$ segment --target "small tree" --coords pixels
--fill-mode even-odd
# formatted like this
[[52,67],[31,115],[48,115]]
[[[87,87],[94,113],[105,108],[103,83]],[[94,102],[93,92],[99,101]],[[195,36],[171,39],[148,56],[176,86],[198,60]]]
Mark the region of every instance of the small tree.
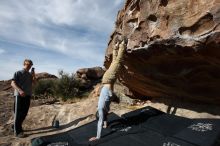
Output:
[[63,72],[63,70],[60,70],[59,73],[59,79],[56,85],[56,94],[64,100],[64,101],[70,98],[72,98],[76,97],[80,95],[80,91],[79,88],[80,82],[74,78],[74,76]]
[[34,89],[34,94],[37,96],[43,96],[47,95],[56,97],[60,97],[61,99],[65,101],[68,99],[74,98],[77,97],[81,97],[80,95],[84,93],[80,90],[80,81],[75,78],[74,79],[74,74],[70,75],[62,70],[61,69],[58,73],[59,75],[59,79],[53,80],[42,80],[38,81]]
[[54,96],[55,94],[55,82],[57,81],[53,80],[39,80],[36,84],[33,91],[34,95],[37,96],[47,95]]

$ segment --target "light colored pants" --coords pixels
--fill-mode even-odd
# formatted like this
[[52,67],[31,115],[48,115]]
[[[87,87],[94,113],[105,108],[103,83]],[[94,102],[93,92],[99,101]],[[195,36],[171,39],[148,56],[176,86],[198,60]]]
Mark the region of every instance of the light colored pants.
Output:
[[107,116],[108,112],[110,109],[110,103],[111,103],[110,99],[112,96],[112,91],[107,87],[103,86],[101,90],[100,96],[99,97],[98,106],[98,110],[99,118],[97,126],[97,138],[99,139],[101,137],[101,133],[104,120],[105,121],[107,121]]

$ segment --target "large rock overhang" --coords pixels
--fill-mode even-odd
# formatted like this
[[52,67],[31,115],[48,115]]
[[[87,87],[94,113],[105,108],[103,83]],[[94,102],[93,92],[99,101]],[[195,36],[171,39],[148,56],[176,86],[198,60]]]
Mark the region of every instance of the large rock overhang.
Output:
[[220,24],[220,3],[215,0],[201,0],[197,1],[191,0],[182,1],[170,0],[157,0],[153,1],[139,0],[127,0],[122,10],[118,13],[115,30],[112,34],[106,52],[105,66],[107,69],[111,61],[111,57],[113,41],[112,40],[118,35],[125,35],[128,39],[128,43],[127,47],[130,51],[126,56],[123,69],[120,74],[120,81],[131,90],[131,96],[137,95],[141,97],[170,97],[186,99],[211,103],[220,104]]

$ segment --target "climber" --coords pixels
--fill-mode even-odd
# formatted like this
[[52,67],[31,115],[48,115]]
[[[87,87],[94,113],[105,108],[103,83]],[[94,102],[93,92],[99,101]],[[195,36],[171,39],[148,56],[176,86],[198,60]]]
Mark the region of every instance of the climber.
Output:
[[103,84],[99,98],[98,105],[98,112],[99,118],[97,126],[97,136],[95,137],[90,138],[89,141],[92,141],[100,139],[101,135],[102,128],[106,128],[107,126],[107,118],[108,112],[110,109],[110,100],[112,96],[113,91],[113,87],[115,82],[117,78],[117,76],[122,66],[123,61],[125,52],[126,50],[127,39],[125,38],[116,37],[115,41],[114,42],[112,57],[112,61],[110,66],[103,76],[102,80],[102,84]]

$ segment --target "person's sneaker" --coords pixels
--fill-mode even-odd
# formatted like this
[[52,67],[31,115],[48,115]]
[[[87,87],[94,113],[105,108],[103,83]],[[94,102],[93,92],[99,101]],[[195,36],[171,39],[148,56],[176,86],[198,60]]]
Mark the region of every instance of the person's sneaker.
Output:
[[28,137],[22,132],[18,133],[20,134],[16,134],[16,137],[21,138],[23,138]]

